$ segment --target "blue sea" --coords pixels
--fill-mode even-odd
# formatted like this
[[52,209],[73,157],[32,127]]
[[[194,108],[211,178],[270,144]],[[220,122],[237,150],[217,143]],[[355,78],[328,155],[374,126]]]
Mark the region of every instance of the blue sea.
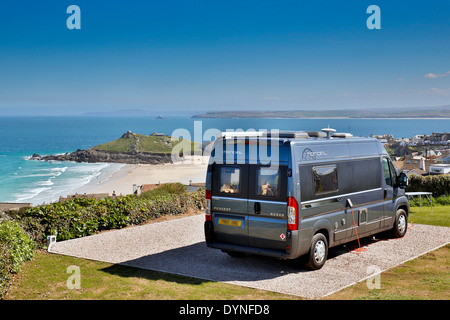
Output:
[[[118,170],[122,165],[101,163],[92,164],[65,162],[46,162],[28,160],[35,153],[41,155],[64,153],[87,148],[120,138],[123,133],[129,130],[141,134],[148,134],[159,132],[171,135],[175,129],[186,129],[192,139],[200,142],[205,131],[213,128],[221,131],[241,129],[267,129],[316,131],[328,126],[340,132],[349,132],[356,136],[369,136],[373,134],[391,134],[396,138],[411,137],[415,134],[430,134],[434,132],[450,132],[450,119],[194,119],[187,117],[168,117],[164,120],[153,117],[0,117],[0,202],[28,202],[39,204],[55,201],[61,196],[74,193],[80,188],[101,175],[105,176]],[[202,128],[194,133],[194,120],[198,128]]]

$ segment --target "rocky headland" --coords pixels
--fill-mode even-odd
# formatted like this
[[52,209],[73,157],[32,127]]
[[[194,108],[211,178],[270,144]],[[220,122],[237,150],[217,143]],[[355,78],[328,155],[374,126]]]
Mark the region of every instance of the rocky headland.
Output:
[[171,137],[162,134],[156,133],[149,135],[141,135],[128,131],[122,135],[119,139],[84,150],[79,149],[74,152],[54,155],[46,155],[42,156],[38,154],[33,154],[30,159],[44,161],[68,161],[90,163],[106,162],[110,163],[139,164],[157,164],[172,163],[171,152],[174,146],[181,142],[171,141]]
[[106,162],[109,163],[138,164],[157,164],[170,163],[172,162],[170,154],[165,154],[141,152],[128,153],[124,152],[103,151],[90,148],[89,149],[83,150],[79,149],[73,152],[69,153],[54,155],[48,155],[42,156],[35,154],[30,158],[31,160],[52,161],[68,161],[90,163]]

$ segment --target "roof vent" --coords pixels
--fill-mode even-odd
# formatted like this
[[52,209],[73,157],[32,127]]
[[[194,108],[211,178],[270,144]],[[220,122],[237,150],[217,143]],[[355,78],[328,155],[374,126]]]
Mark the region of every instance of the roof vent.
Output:
[[321,131],[326,133],[326,138],[330,138],[331,137],[331,133],[337,132],[335,131],[337,130],[327,127],[329,128],[325,128],[321,129]]
[[295,132],[295,138],[298,139],[308,139],[310,137],[308,133],[304,131],[297,131],[299,132]]
[[260,132],[222,132],[218,134],[219,139],[221,137],[225,139],[232,139],[250,137],[261,137],[266,133],[264,132],[258,131]]
[[323,132],[313,131],[309,131],[306,133],[310,136],[308,137],[315,138],[322,138],[326,136],[327,135]]
[[333,133],[331,136],[331,137],[336,138],[350,138],[354,136],[350,133]]

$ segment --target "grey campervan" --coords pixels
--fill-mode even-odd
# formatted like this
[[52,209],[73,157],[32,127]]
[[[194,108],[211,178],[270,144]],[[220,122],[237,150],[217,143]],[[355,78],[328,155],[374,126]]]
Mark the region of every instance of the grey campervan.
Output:
[[397,171],[384,148],[377,139],[356,137],[345,133],[332,133],[333,129],[323,129],[322,132],[281,132],[274,134],[266,132],[240,133],[224,133],[217,137],[212,148],[206,179],[206,203],[205,239],[208,247],[220,249],[233,256],[247,253],[263,255],[286,259],[293,259],[303,256],[307,256],[307,266],[312,269],[319,269],[325,264],[328,248],[390,229],[396,237],[402,237],[407,231],[409,204],[404,192],[407,182],[406,175]]

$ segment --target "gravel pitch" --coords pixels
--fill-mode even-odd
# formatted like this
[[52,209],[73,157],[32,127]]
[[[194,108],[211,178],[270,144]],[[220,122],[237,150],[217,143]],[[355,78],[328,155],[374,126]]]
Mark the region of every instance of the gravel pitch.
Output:
[[240,258],[232,258],[219,250],[206,247],[203,230],[204,215],[193,216],[112,231],[81,238],[56,243],[51,246],[50,252],[54,253],[119,264],[194,277],[207,280],[218,281],[314,299],[320,298],[370,277],[373,273],[385,270],[446,244],[450,242],[450,228],[415,224],[410,226],[404,238],[398,239],[362,239],[361,244],[366,250],[358,254],[349,249],[354,243],[330,249],[328,260],[322,269],[315,271],[308,271],[296,260],[279,260],[265,257],[251,256]]

